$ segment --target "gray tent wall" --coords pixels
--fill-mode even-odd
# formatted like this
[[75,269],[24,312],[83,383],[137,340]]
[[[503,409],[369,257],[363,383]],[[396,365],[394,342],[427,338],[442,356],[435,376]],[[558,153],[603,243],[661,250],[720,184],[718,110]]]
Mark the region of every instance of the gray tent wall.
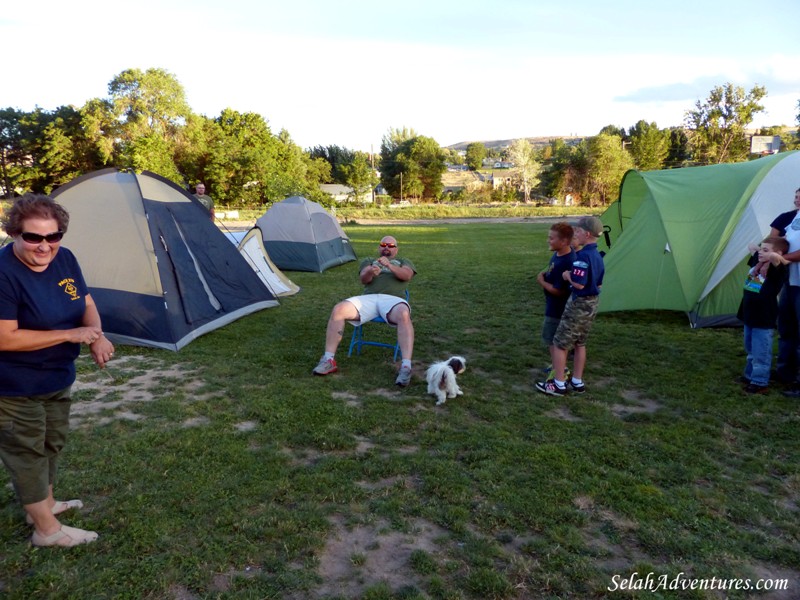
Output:
[[146,171],[141,174],[107,169],[85,175],[56,190],[52,196],[70,212],[70,225],[63,243],[77,256],[109,338],[116,343],[178,350],[201,335],[253,312],[278,305],[277,301],[236,249],[208,218],[207,213],[195,198],[167,179]]
[[279,269],[285,270],[322,272],[328,268],[356,260],[356,256],[348,238],[335,218],[320,205],[300,196],[293,196],[275,204],[256,221],[256,226],[261,229],[265,248],[270,258]]

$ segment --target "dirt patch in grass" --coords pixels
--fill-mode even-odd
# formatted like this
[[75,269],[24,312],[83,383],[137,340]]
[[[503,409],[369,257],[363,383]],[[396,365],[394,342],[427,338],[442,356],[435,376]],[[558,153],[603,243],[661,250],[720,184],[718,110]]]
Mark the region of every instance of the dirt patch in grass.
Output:
[[431,523],[421,519],[414,520],[408,533],[392,530],[385,521],[348,527],[343,516],[332,516],[332,530],[320,555],[318,573],[324,583],[311,591],[314,598],[335,597],[358,598],[370,587],[382,583],[395,590],[412,585],[420,585],[419,576],[412,567],[412,552],[422,551],[435,558],[444,554],[444,549],[436,542],[446,536],[446,531]]
[[[136,412],[137,405],[154,401],[162,390],[168,390],[169,395],[182,392],[194,399],[205,399],[213,395],[198,395],[197,391],[202,389],[204,383],[192,369],[179,366],[167,365],[156,359],[139,356],[122,356],[110,362],[107,368],[80,374],[72,387],[71,427],[78,428],[94,425],[104,425],[117,420],[138,420],[146,417]],[[199,422],[185,422],[183,426],[195,426],[204,424]],[[92,360],[87,356],[82,356],[79,360]]]
[[629,390],[622,391],[622,396],[626,403],[624,404],[619,403],[615,404],[610,407],[611,412],[621,419],[633,414],[653,414],[662,408],[662,404],[652,399],[642,398],[638,391]]

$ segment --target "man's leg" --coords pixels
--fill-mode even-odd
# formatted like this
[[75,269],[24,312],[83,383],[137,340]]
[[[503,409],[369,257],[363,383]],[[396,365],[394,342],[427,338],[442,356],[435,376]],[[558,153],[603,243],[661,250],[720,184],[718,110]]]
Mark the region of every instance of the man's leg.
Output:
[[401,366],[394,384],[403,387],[408,386],[411,381],[412,371],[411,356],[412,358],[414,339],[414,330],[409,307],[406,303],[400,302],[393,307],[387,314],[386,321],[397,327],[397,337],[402,356]]
[[355,306],[350,302],[346,300],[335,305],[331,313],[327,326],[326,333],[325,352],[335,354],[344,334],[345,322],[350,321],[359,320],[359,313]]
[[335,305],[331,312],[326,330],[325,352],[314,369],[312,370],[312,374],[322,376],[334,373],[338,370],[334,356],[344,334],[345,323],[348,321],[356,321],[360,319],[359,311],[352,302],[345,300]]
[[403,360],[411,361],[413,351],[414,339],[414,329],[409,308],[407,304],[401,302],[391,309],[387,315],[387,321],[397,327],[397,337],[400,347]]

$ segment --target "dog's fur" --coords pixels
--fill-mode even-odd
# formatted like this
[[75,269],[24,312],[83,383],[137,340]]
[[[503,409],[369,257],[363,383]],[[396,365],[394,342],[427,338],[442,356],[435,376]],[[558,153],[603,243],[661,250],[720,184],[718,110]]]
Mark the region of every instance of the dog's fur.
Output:
[[426,379],[428,383],[427,393],[435,396],[437,399],[436,405],[444,404],[447,398],[454,398],[458,395],[463,395],[462,391],[457,384],[455,375],[463,373],[466,368],[466,359],[460,356],[454,356],[445,361],[437,362],[429,367],[426,373]]

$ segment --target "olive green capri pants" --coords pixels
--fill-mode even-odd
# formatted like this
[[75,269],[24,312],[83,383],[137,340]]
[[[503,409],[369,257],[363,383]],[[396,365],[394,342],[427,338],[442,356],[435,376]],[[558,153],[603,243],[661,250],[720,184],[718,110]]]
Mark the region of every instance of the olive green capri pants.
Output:
[[21,504],[26,505],[45,500],[49,493],[49,486],[55,482],[58,456],[65,445],[69,427],[69,415],[71,403],[70,393],[71,387],[56,392],[43,395],[18,397],[0,396],[0,458],[10,474],[12,483]]

